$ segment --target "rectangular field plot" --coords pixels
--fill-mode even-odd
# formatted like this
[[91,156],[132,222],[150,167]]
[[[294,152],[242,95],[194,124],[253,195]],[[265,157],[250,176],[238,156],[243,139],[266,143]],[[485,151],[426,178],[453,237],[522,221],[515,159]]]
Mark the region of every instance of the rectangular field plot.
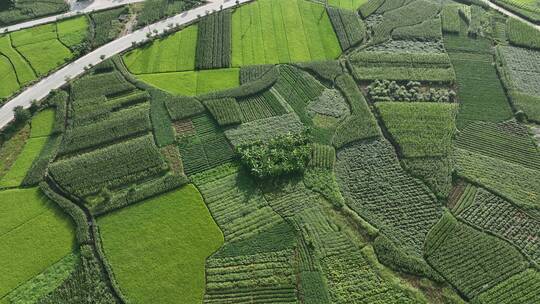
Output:
[[164,39],[157,40],[151,44],[142,47],[128,53],[123,58],[125,63],[131,73],[136,74],[158,73],[165,72],[187,71],[194,70],[195,66],[195,58],[197,39],[198,25],[193,25]]
[[232,65],[237,67],[247,65],[313,61],[317,60],[334,59],[340,55],[341,49],[324,6],[301,0],[262,0],[241,7],[234,12],[232,24]]
[[73,55],[70,50],[57,39],[53,39],[45,41],[24,45],[16,48],[30,63],[38,75],[44,75],[62,64],[72,58]]
[[19,189],[0,191],[0,269],[0,299],[6,295],[15,288],[33,277],[68,254],[73,250],[75,240],[72,221],[51,202],[45,198],[37,188],[31,189]]
[[177,72],[169,73],[143,74],[136,76],[137,78],[165,91],[178,95],[193,96],[227,89],[239,86],[239,69],[234,68],[230,69],[223,69],[200,71]]
[[193,185],[187,185],[180,189],[142,202],[100,218],[98,222],[103,240],[104,251],[111,265],[115,277],[127,298],[136,303],[179,303],[179,299],[184,303],[201,303],[205,289],[205,260],[223,244],[223,235],[211,216],[202,199],[201,195]]

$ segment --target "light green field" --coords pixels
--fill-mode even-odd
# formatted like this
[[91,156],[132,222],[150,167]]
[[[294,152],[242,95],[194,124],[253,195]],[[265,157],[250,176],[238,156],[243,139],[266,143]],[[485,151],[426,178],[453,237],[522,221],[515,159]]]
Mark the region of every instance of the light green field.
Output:
[[58,37],[61,42],[66,46],[71,47],[81,43],[86,39],[89,25],[87,16],[81,16],[79,17],[70,19],[63,21],[57,23],[57,27]]
[[19,84],[17,80],[17,77],[10,62],[8,58],[0,54],[0,98],[4,98],[10,96],[19,89]]
[[338,7],[351,10],[356,10],[362,5],[367,2],[369,1],[367,0],[328,0],[328,4],[332,6]]
[[157,40],[151,44],[136,49],[126,54],[123,58],[126,65],[131,73],[138,74],[167,72],[186,71],[194,70],[198,28],[196,24],[161,40]]
[[234,68],[230,69],[222,69],[199,71],[180,72],[168,73],[146,74],[136,75],[137,78],[163,90],[175,94],[180,95],[193,96],[226,89],[233,88],[239,86],[239,69]]
[[17,47],[18,51],[27,59],[38,75],[44,75],[61,65],[73,57],[71,51],[58,40],[56,39],[40,42]]
[[232,62],[233,66],[313,61],[319,60],[334,59],[341,54],[341,49],[328,16],[323,5],[303,0],[261,0],[241,7],[234,12],[232,23]]
[[17,48],[24,45],[33,44],[50,40],[57,40],[56,24],[52,23],[48,24],[17,31],[10,34],[12,41],[14,47]]
[[16,50],[12,48],[10,36],[6,35],[7,36],[0,37],[0,53],[9,58],[15,70],[19,83],[23,85],[35,79],[36,77],[34,72],[31,67],[28,63]]
[[21,284],[32,278],[73,251],[75,239],[71,220],[41,194],[37,188],[31,189],[19,189],[0,191],[0,270],[0,299]]
[[207,209],[198,190],[191,184],[180,189],[120,210],[98,219],[104,250],[115,276],[121,287],[122,291],[132,303],[144,304],[149,303],[202,303],[205,287],[205,260],[224,243],[223,235]]
[[4,177],[0,181],[0,187],[16,187],[20,185],[24,179],[34,160],[39,154],[45,145],[48,137],[39,137],[37,138],[31,138],[27,140],[25,145],[21,153],[10,169]]
[[55,111],[52,109],[47,109],[40,112],[32,118],[31,123],[31,132],[30,137],[33,138],[48,136],[52,134],[54,123],[55,115]]

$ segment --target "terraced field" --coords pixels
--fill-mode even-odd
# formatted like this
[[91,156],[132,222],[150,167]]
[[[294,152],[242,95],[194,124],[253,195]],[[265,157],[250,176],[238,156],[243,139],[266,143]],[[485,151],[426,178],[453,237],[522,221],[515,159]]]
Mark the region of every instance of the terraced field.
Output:
[[[16,108],[16,120],[0,131],[0,304],[250,303],[331,304],[360,303],[537,304],[540,285],[540,149],[533,133],[538,129],[540,93],[537,87],[540,32],[523,21],[511,19],[475,1],[428,0],[256,0],[203,12],[217,2],[175,18],[200,17],[183,27],[162,24],[167,31],[135,31],[201,2],[182,0],[148,0],[140,4],[103,11],[0,36],[0,93],[7,97],[73,58],[130,31],[150,39],[94,66],[26,109]],[[533,4],[503,1],[521,11]]]

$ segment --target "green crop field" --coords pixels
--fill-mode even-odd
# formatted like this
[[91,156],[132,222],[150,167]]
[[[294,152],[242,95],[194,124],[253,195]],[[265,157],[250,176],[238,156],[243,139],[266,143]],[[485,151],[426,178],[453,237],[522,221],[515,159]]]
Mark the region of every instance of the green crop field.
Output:
[[74,242],[73,226],[71,220],[52,202],[45,198],[38,188],[20,189],[0,191],[0,211],[0,245],[1,266],[4,270],[0,276],[0,298],[4,297],[12,290],[41,272],[49,266],[55,263],[73,250]]
[[[12,110],[16,118],[0,130],[0,304],[155,304],[165,303],[200,304],[351,304],[537,304],[540,290],[540,31],[529,22],[540,24],[540,0],[471,0],[250,0],[217,2],[197,0],[146,0],[0,34],[0,102],[26,106],[0,110],[1,124]],[[0,26],[57,11],[60,0],[39,1],[39,10],[34,0],[0,1]],[[98,64],[85,66],[83,73],[36,83],[60,67],[90,53],[86,58],[100,58]],[[40,100],[25,100],[50,88],[50,94]],[[494,5],[516,13],[515,18]]]
[[127,297],[138,303],[148,303],[154,301],[161,303],[177,303],[178,299],[191,303],[201,302],[204,294],[204,261],[223,244],[223,236],[207,209],[200,194],[194,186],[188,185],[182,188],[103,217],[98,221],[103,239],[104,252],[109,259],[115,276]]

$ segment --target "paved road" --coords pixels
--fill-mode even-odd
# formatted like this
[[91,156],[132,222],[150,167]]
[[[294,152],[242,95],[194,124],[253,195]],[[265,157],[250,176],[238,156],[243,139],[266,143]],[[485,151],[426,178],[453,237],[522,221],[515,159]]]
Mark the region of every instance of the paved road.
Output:
[[506,15],[520,20],[539,30],[540,30],[540,25],[535,24],[527,20],[520,16],[519,16],[512,12],[489,1],[490,0],[480,0],[482,1],[490,6],[491,8],[496,10]]
[[144,1],[146,0],[95,0],[92,2],[72,2],[70,0],[71,8],[70,12],[52,16],[50,16],[21,23],[12,25],[7,27],[0,28],[0,33],[4,33],[11,32],[44,24],[67,18],[81,14],[96,11],[108,9],[132,3],[135,3]]
[[[13,109],[18,106],[29,107],[33,100],[42,100],[49,94],[51,90],[59,88],[66,83],[68,78],[73,78],[82,74],[86,71],[83,69],[91,64],[95,65],[103,61],[100,56],[105,55],[105,59],[111,57],[124,51],[131,47],[133,42],[139,42],[148,40],[147,33],[155,31],[162,32],[168,29],[171,24],[182,26],[197,19],[197,15],[203,15],[214,10],[219,10],[221,5],[225,8],[229,8],[235,6],[235,0],[208,0],[208,3],[204,5],[148,26],[111,42],[95,50],[71,63],[33,85],[29,87],[19,95],[12,99],[0,108],[0,129],[13,119]],[[245,3],[253,0],[239,0],[240,3]]]

